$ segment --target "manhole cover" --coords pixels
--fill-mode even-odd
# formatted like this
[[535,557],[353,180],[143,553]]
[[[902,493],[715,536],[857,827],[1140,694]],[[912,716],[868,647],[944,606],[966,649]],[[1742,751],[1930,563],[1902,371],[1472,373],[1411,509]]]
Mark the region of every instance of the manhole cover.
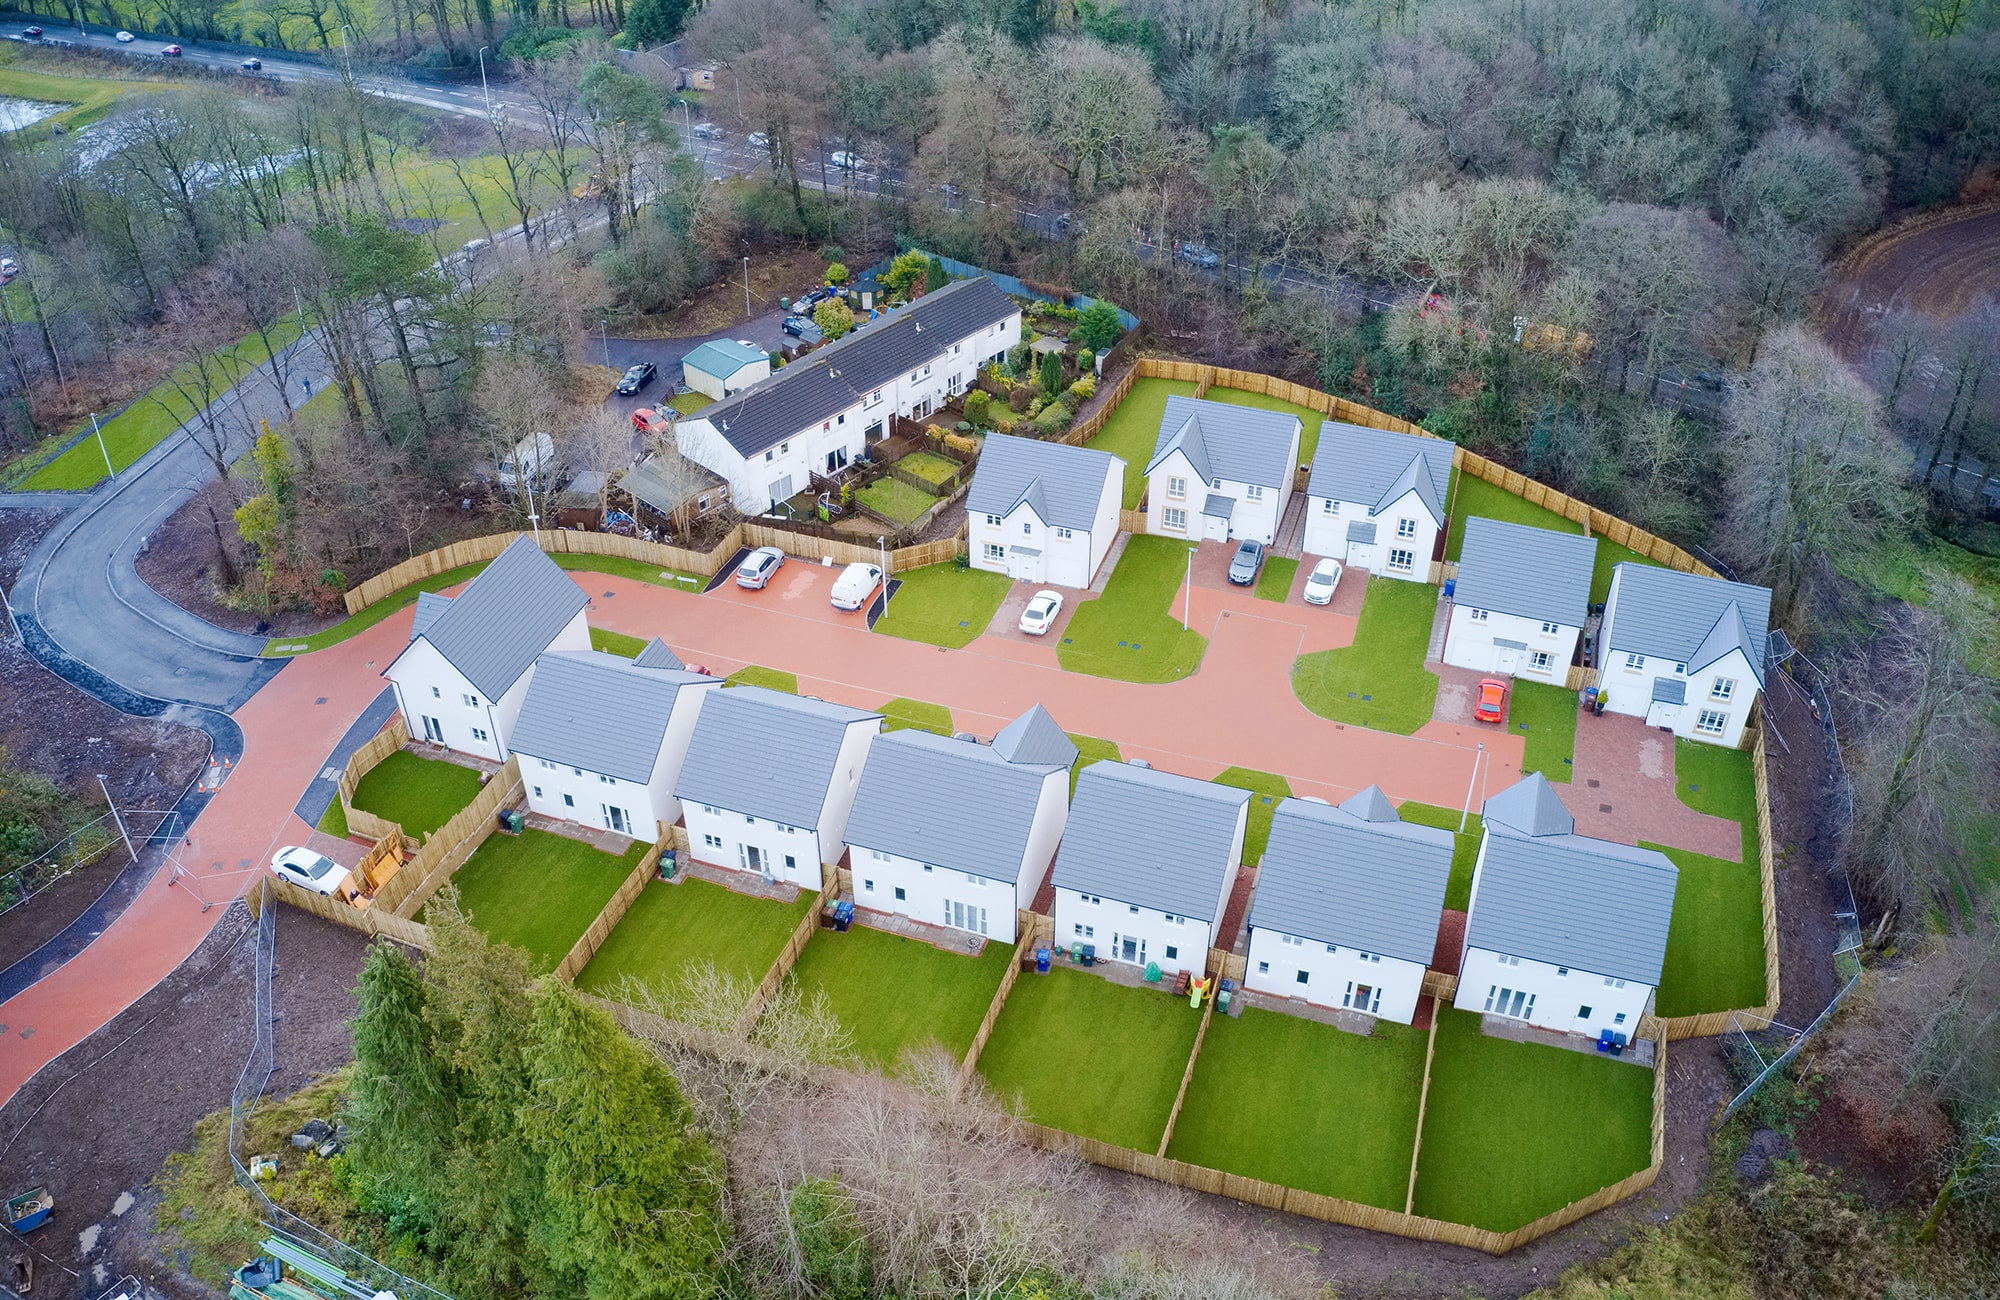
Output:
[[1608,804],[1601,804],[1597,807],[1600,813],[1608,813],[1612,812],[1612,805]]
[[1588,779],[1586,784],[1590,788],[1600,788],[1600,781],[1597,779]]

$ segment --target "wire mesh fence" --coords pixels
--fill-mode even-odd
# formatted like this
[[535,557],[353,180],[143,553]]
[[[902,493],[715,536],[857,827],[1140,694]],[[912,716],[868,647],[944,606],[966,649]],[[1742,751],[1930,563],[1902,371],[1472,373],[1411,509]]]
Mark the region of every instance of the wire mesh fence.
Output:
[[139,845],[169,843],[179,836],[183,817],[173,810],[124,810],[103,813],[73,830],[35,858],[0,875],[0,915],[23,904],[115,848],[123,849],[128,835],[135,851]]
[[263,1226],[282,1240],[310,1251],[338,1267],[346,1276],[345,1289],[359,1300],[368,1300],[383,1292],[392,1292],[403,1300],[453,1300],[450,1296],[396,1270],[323,1231],[270,1200],[262,1185],[245,1166],[244,1127],[256,1110],[277,1068],[273,990],[277,906],[267,898],[259,910],[254,995],[255,1022],[252,1048],[232,1095],[228,1153],[236,1180],[251,1197]]

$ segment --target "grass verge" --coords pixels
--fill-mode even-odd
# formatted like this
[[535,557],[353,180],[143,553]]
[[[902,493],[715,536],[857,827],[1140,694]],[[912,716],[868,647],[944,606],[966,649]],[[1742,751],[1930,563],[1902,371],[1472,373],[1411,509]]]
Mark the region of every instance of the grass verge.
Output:
[[1298,571],[1299,560],[1280,557],[1267,560],[1255,588],[1256,598],[1282,603],[1287,599]]
[[520,946],[533,956],[538,973],[553,969],[591,925],[619,887],[630,876],[649,846],[636,840],[622,855],[613,855],[561,835],[530,828],[517,835],[492,834],[452,877],[462,910],[476,927],[493,939]]
[[1071,733],[1066,733],[1079,750],[1078,757],[1072,768],[1071,779],[1071,793],[1073,797],[1077,777],[1085,767],[1099,761],[1122,761],[1122,756],[1117,743],[1108,740]]
[[399,824],[406,835],[420,837],[432,833],[469,804],[481,789],[480,773],[475,769],[398,750],[364,774],[354,791],[353,806]]
[[884,730],[921,729],[944,737],[954,734],[951,711],[944,706],[906,698],[896,698],[882,706],[881,711],[885,719]]
[[798,679],[795,674],[757,665],[747,665],[725,679],[726,684],[758,686],[795,695],[799,693]]
[[625,976],[648,982],[674,979],[686,966],[704,961],[755,984],[763,978],[800,922],[817,902],[818,894],[807,891],[791,904],[739,894],[705,880],[689,879],[678,884],[650,881],[579,977],[578,987],[589,992],[612,996]]
[[1579,706],[1576,693],[1562,687],[1515,679],[1508,714],[1508,728],[1524,736],[1525,744],[1522,774],[1539,771],[1551,782],[1569,782],[1572,778],[1576,723]]
[[1254,866],[1259,863],[1266,849],[1271,825],[1277,803],[1292,793],[1287,780],[1282,776],[1239,767],[1232,767],[1219,774],[1214,783],[1252,791],[1253,797],[1249,805],[1242,859],[1244,863]]
[[954,649],[962,648],[984,633],[1012,585],[1006,575],[968,568],[960,569],[953,561],[907,571],[896,576],[901,584],[873,630],[879,633]]
[[350,832],[345,812],[340,799],[336,796],[330,803],[317,824],[317,829],[322,832],[340,838],[346,838]]
[[598,628],[590,628],[591,647],[595,650],[628,658],[636,658],[649,643],[641,638]]
[[1144,683],[1177,681],[1197,669],[1207,646],[1206,638],[1185,628],[1170,612],[1173,599],[1180,589],[1187,563],[1186,544],[1174,538],[1132,535],[1101,597],[1078,605],[1057,652],[1063,669],[1095,676]]
[[1459,831],[1461,811],[1407,801],[1398,807],[1398,815],[1406,822],[1449,830],[1454,833],[1454,850],[1444,907],[1451,910],[1466,911],[1469,906],[1471,884],[1482,831],[1482,818],[1480,814],[1465,815],[1463,832]]
[[1409,735],[1432,719],[1439,678],[1423,667],[1437,601],[1436,590],[1424,584],[1383,580],[1368,583],[1353,645],[1299,656],[1291,674],[1294,692],[1310,711],[1335,721]]
[[822,932],[803,951],[794,975],[808,992],[823,989],[842,1024],[853,1034],[856,1052],[883,1068],[894,1068],[905,1051],[934,1040],[957,1061],[963,1058],[1003,976],[1014,948],[997,940],[988,942],[980,957],[948,952],[916,940],[857,925],[846,933]]

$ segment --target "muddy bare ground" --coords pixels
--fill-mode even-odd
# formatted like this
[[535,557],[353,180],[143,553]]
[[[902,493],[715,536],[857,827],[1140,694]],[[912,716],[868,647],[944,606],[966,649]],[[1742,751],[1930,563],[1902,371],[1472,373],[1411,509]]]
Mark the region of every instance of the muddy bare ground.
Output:
[[[103,1028],[46,1067],[0,1110],[0,1187],[46,1184],[58,1200],[51,1222],[28,1239],[37,1252],[34,1300],[72,1300],[98,1294],[105,1282],[130,1272],[179,1300],[211,1294],[154,1261],[150,1227],[157,1198],[147,1186],[170,1153],[189,1147],[194,1122],[227,1105],[252,1045],[256,934],[240,900],[183,965]],[[285,1095],[352,1058],[348,1028],[366,937],[289,908],[279,909],[274,987],[279,1065],[269,1095]],[[135,1198],[123,1215],[113,1213],[123,1192]]]
[[209,515],[213,509],[234,564],[244,570],[254,561],[237,537],[232,515],[235,503],[228,484],[219,480],[209,483],[147,537],[145,549],[134,566],[142,580],[167,599],[216,626],[243,633],[282,636],[309,635],[337,622],[345,613],[310,609],[243,609],[223,603],[218,596],[216,523]]
[[[42,668],[19,644],[0,634],[0,745],[14,762],[47,775],[69,792],[94,804],[101,802],[95,774],[104,774],[114,800],[125,810],[170,808],[208,757],[209,740],[199,731],[126,715],[81,692]],[[0,967],[5,967],[46,941],[95,901],[126,859],[114,852],[24,904],[0,915]],[[0,585],[11,586],[25,556],[62,516],[60,512],[0,510]]]

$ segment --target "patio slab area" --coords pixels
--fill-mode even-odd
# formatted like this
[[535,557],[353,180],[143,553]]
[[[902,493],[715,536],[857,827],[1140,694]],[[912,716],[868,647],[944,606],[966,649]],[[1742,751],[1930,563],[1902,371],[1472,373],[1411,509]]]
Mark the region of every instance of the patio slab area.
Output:
[[1626,844],[1646,842],[1687,850],[1731,862],[1742,862],[1742,832],[1737,822],[1696,811],[1681,800],[1676,789],[1674,737],[1632,716],[1608,714],[1578,718],[1572,783],[1553,787],[1576,818],[1577,833]]

